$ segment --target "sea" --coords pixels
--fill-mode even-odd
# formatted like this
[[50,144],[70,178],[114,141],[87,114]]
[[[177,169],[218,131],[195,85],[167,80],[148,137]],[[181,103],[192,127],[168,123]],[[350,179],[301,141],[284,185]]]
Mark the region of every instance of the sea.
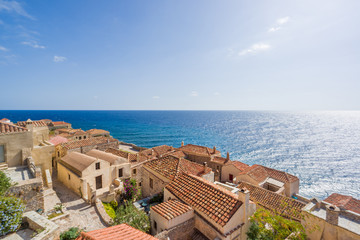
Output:
[[7,118],[14,122],[30,119],[34,120],[45,119],[50,119],[54,121],[65,121],[71,123],[73,127],[85,130],[96,128],[108,130],[113,137],[122,141],[148,148],[164,144],[179,147],[182,141],[186,144],[191,143],[211,147],[215,146],[225,156],[228,151],[231,159],[243,162],[250,165],[258,164],[285,171],[300,178],[300,194],[309,198],[315,197],[323,199],[335,192],[360,199],[360,112],[356,111],[285,112],[265,111],[0,111],[0,118]]

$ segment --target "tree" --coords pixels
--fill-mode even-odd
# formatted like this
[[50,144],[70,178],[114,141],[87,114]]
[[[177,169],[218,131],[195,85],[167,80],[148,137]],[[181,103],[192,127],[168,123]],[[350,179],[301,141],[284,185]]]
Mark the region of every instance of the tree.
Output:
[[267,240],[273,239],[277,240],[284,239],[298,239],[305,240],[306,236],[305,231],[303,227],[299,222],[281,217],[280,215],[271,213],[271,212],[262,208],[259,208],[250,219],[251,225],[247,234],[248,238],[251,240],[258,240],[262,239]]
[[12,186],[11,181],[12,180],[8,177],[6,175],[4,172],[0,171],[0,196],[4,196],[8,189]]
[[150,229],[150,223],[149,218],[146,214],[145,212],[139,210],[135,207],[134,206],[131,201],[125,201],[124,205],[119,206],[116,212],[116,218],[115,216],[113,225],[117,225],[119,224],[126,223],[131,226],[135,228],[144,232],[148,232]]
[[81,231],[80,229],[76,227],[73,227],[71,228],[66,231],[61,233],[60,236],[60,240],[74,240],[80,235]]
[[130,200],[134,199],[137,195],[137,186],[136,181],[137,180],[133,179],[128,180],[128,179],[124,181],[124,187],[125,195],[125,199]]

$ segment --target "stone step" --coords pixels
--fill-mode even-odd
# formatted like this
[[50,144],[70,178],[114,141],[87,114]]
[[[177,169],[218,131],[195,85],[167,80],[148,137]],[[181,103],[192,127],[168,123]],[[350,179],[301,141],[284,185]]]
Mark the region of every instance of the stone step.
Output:
[[0,166],[0,170],[7,170],[8,168],[8,164],[4,163],[1,163]]
[[56,194],[56,193],[53,189],[49,188],[48,188],[44,190],[44,197],[47,196],[57,195]]

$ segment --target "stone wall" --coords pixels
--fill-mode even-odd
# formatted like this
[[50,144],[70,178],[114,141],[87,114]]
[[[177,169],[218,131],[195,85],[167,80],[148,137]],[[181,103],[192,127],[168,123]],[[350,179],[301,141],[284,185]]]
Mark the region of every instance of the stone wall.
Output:
[[9,191],[10,194],[20,198],[24,201],[26,205],[25,212],[31,211],[35,211],[39,209],[44,209],[43,183],[41,178],[36,178],[28,180],[19,182],[18,184],[10,188]]
[[103,205],[101,200],[98,197],[95,202],[95,207],[97,211],[100,216],[101,220],[108,226],[111,226],[112,222],[113,222],[111,218],[106,212]]
[[4,145],[5,157],[5,163],[9,165],[7,166],[10,167],[21,166],[25,160],[30,155],[24,154],[22,149],[26,149],[26,152],[29,154],[28,149],[31,149],[33,146],[32,133],[33,132],[29,131],[27,132],[20,132],[8,134],[4,134],[0,135],[0,145]]
[[191,218],[191,219],[168,230],[166,230],[154,236],[160,240],[168,240],[166,239],[176,240],[191,239],[192,234],[193,236],[195,226],[195,222],[194,218]]
[[[142,167],[141,169],[141,173],[142,177],[141,184],[142,195],[144,198],[147,197],[151,196],[158,193],[162,192],[164,188],[170,181],[171,180],[165,181],[161,179],[157,176],[151,172],[145,167]],[[153,183],[153,187],[151,189],[150,186],[150,178],[151,178]]]
[[23,222],[27,222],[29,224],[29,228],[35,231],[40,230],[41,232],[35,236],[30,239],[37,240],[49,240],[58,239],[59,233],[59,226],[53,222],[42,216],[33,211],[31,211],[26,213],[23,216]]

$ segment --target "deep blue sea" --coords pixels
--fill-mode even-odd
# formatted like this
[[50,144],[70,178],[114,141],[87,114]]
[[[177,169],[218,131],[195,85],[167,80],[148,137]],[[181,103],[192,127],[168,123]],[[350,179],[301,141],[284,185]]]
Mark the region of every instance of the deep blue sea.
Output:
[[300,194],[309,197],[318,197],[322,199],[334,192],[352,196],[360,200],[360,112],[278,112],[256,111],[0,111],[0,119],[4,117],[14,122],[30,119],[35,120],[46,118],[54,120],[61,120],[72,123],[73,128],[81,128],[85,130],[93,128],[100,128],[109,130],[112,136],[122,141],[133,143],[140,146],[149,147],[165,144],[179,147],[182,142],[202,145],[210,147],[216,146],[225,157],[228,150],[232,160],[237,160],[250,164],[259,164],[286,171],[300,177]]

